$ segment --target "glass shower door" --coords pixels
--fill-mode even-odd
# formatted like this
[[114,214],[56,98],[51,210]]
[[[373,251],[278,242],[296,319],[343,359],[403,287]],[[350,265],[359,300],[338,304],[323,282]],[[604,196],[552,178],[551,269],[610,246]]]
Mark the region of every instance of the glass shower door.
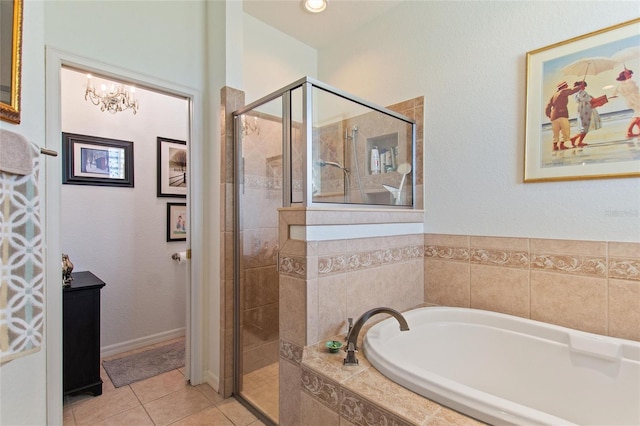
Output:
[[239,280],[236,292],[237,338],[236,357],[236,393],[274,422],[278,424],[279,340],[279,283],[277,267],[277,257],[279,246],[278,221],[278,208],[283,206],[282,178],[283,174],[283,134],[282,101],[279,97],[239,116],[240,143],[238,148],[241,154],[241,171],[238,199],[239,215]]

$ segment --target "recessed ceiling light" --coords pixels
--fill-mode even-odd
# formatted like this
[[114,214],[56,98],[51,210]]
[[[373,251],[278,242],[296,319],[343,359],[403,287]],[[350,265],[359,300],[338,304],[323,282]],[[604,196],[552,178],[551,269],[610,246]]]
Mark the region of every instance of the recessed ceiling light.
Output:
[[319,13],[325,10],[327,6],[327,0],[305,0],[304,5],[306,10],[313,13]]

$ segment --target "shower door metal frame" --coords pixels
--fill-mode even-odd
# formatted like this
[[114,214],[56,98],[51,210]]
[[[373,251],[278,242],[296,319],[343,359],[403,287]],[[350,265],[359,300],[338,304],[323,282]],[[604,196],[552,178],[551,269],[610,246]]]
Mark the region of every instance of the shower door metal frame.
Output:
[[285,195],[291,192],[291,129],[291,113],[290,109],[291,101],[290,90],[294,89],[295,84],[286,87],[244,107],[232,113],[234,133],[234,232],[234,269],[233,274],[234,286],[233,304],[234,302],[233,319],[234,323],[233,330],[233,395],[245,406],[263,421],[269,424],[274,423],[260,409],[244,399],[240,391],[242,371],[240,367],[241,345],[241,295],[240,291],[241,275],[242,243],[241,235],[242,227],[242,195],[244,191],[244,161],[242,153],[242,129],[241,116],[269,102],[281,98],[282,106],[282,124],[283,128],[282,149],[282,206],[287,207],[291,206],[290,197]]
[[[304,77],[232,113],[234,132],[234,246],[233,250],[234,254],[234,308],[233,393],[240,401],[263,420],[271,422],[263,413],[254,407],[240,395],[241,372],[239,366],[241,349],[240,340],[240,271],[242,251],[240,234],[242,230],[241,221],[242,215],[241,196],[244,190],[244,167],[242,155],[242,129],[241,116],[269,102],[281,98],[282,104],[282,123],[283,127],[282,150],[283,161],[282,192],[282,207],[289,207],[293,204],[308,207],[344,207],[345,204],[317,203],[312,200],[312,180],[308,178],[308,173],[312,168],[312,146],[313,118],[312,114],[313,88],[315,87],[337,96],[408,123],[412,125],[412,204],[408,206],[396,206],[361,204],[354,206],[363,208],[372,207],[376,208],[415,209],[415,152],[416,122],[398,113],[347,93],[309,77]],[[292,129],[292,91],[302,87],[302,114],[303,130],[301,136],[301,142],[303,146],[302,171],[304,185],[302,187],[302,202],[292,203],[292,144],[293,140]],[[353,208],[354,204],[347,207]]]

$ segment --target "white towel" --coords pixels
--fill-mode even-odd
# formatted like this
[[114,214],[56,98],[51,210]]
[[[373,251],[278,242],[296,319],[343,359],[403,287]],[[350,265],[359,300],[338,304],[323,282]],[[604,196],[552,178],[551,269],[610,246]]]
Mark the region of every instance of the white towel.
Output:
[[22,135],[4,129],[0,129],[0,171],[20,175],[26,175],[31,174],[33,167],[33,160],[37,153],[33,145]]

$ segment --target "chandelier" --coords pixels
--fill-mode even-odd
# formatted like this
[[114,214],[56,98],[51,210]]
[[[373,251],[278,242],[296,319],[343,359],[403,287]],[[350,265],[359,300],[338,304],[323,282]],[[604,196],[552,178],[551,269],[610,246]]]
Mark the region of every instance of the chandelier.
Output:
[[260,129],[258,125],[258,117],[256,116],[253,117],[253,124],[251,121],[247,120],[245,114],[244,116],[243,114],[241,119],[242,123],[243,135],[247,136],[252,134],[255,133],[258,135],[260,134]]
[[92,82],[92,77],[89,73],[87,76],[87,86],[85,94],[85,100],[90,100],[94,105],[99,106],[102,112],[107,111],[112,114],[126,110],[130,108],[135,116],[139,105],[135,96],[135,89],[132,85],[128,87],[119,83],[111,82],[108,84],[102,83],[100,90],[96,90]]

